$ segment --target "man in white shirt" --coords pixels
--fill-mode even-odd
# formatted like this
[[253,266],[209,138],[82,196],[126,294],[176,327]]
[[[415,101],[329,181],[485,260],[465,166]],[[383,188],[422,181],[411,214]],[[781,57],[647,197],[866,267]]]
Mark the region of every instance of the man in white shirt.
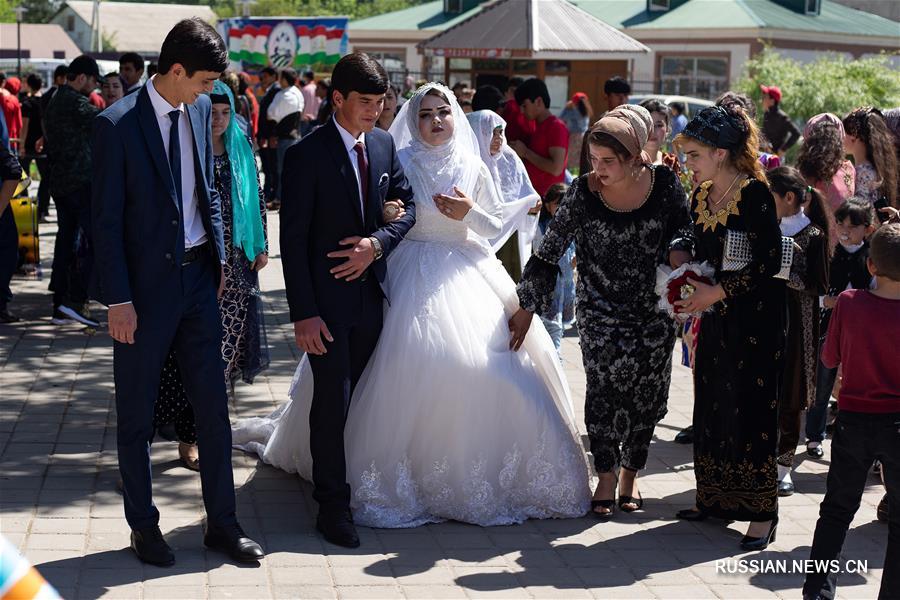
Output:
[[284,159],[287,150],[300,139],[300,129],[301,117],[304,106],[304,99],[302,93],[296,86],[298,78],[295,69],[287,68],[280,72],[280,83],[281,89],[276,95],[267,112],[267,118],[276,123],[275,134],[278,140],[277,151],[277,168],[276,197],[280,202],[281,196],[281,182]]
[[203,544],[242,562],[255,562],[265,556],[260,546],[245,535],[237,521],[231,457],[231,432],[221,350],[222,328],[217,299],[223,285],[224,243],[219,199],[213,187],[213,154],[210,124],[211,104],[207,94],[228,64],[227,47],[214,28],[197,18],[180,21],[168,34],[160,51],[159,72],[143,89],[122,99],[98,116],[94,123],[92,211],[96,268],[92,296],[108,306],[109,335],[114,339],[113,370],[116,396],[118,462],[123,485],[125,515],[131,530],[131,547],[141,561],[158,566],[172,565],[176,558],[159,530],[159,512],[153,504],[149,447],[155,433],[153,420],[162,369],[170,350],[174,350],[197,426],[202,492],[207,517]]
[[304,84],[301,89],[304,101],[304,107],[301,119],[301,134],[305,137],[314,127],[322,100],[317,94],[317,85],[315,79],[315,75],[313,71],[306,71],[303,75],[302,80]]

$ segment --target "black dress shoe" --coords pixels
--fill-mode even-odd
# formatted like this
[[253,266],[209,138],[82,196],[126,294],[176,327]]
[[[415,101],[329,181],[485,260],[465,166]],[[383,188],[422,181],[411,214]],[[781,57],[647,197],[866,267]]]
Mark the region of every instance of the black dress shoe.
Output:
[[821,459],[824,455],[824,450],[820,443],[818,446],[813,446],[807,445],[807,454],[813,458],[817,459]]
[[154,526],[139,530],[133,530],[131,534],[131,547],[139,559],[146,563],[158,566],[170,566],[174,564],[175,558],[173,551],[165,541],[161,532],[158,526]]
[[675,437],[674,440],[675,443],[684,444],[692,444],[694,436],[693,426],[688,426],[680,431]]
[[207,548],[225,553],[235,561],[248,563],[257,562],[266,556],[259,544],[247,536],[238,524],[228,526],[221,527],[207,526],[204,536],[204,544]]
[[360,546],[360,541],[352,520],[352,516],[349,510],[333,513],[319,514],[317,520],[316,528],[324,536],[326,540],[336,545],[349,548],[356,548]]
[[743,549],[749,551],[760,551],[766,549],[769,544],[775,541],[778,521],[777,515],[771,522],[769,532],[764,536],[756,538],[750,537],[745,535],[742,539],[740,546]]
[[789,481],[783,481],[778,484],[777,496],[781,497],[785,497],[793,495],[795,488],[793,483]]

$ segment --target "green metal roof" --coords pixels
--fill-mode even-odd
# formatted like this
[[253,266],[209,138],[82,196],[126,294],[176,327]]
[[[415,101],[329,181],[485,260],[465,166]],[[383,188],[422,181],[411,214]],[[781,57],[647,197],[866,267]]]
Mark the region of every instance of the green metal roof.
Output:
[[401,10],[362,19],[350,21],[350,29],[379,30],[425,30],[442,31],[451,27],[480,11],[481,5],[460,14],[447,14],[443,12],[443,0],[435,0],[429,2]]
[[[575,5],[599,19],[613,26],[626,31],[698,28],[730,29],[762,28],[872,36],[897,37],[900,41],[900,24],[880,16],[854,9],[830,0],[821,0],[821,14],[807,15],[795,12],[771,0],[690,0],[668,11],[648,12],[646,0],[569,0]],[[461,14],[451,15],[443,13],[443,0],[434,0],[414,7],[350,22],[350,28],[360,30],[428,30],[437,32],[445,30],[472,16],[481,10],[481,5]]]
[[800,14],[770,0],[690,0],[668,11],[646,11],[646,0],[570,0],[587,12],[619,28],[641,30],[716,28],[750,28],[777,29],[890,37],[895,36],[900,38],[900,24],[880,16],[854,9],[830,0],[822,0],[820,15]]

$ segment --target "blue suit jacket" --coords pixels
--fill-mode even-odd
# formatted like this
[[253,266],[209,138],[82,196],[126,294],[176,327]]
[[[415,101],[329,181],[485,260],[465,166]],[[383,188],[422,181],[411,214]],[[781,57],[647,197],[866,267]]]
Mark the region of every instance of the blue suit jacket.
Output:
[[[184,250],[184,226],[175,186],[156,116],[146,86],[120,100],[104,111],[95,119],[93,137],[93,161],[92,214],[95,263],[91,296],[106,305],[133,301],[136,306],[170,299],[181,284],[181,266]],[[213,154],[211,138],[211,104],[208,96],[200,96],[194,104],[186,107],[193,133],[196,182],[199,209],[204,227],[218,263],[225,257],[219,198],[213,184]]]
[[[330,119],[326,124],[311,133],[289,149],[284,160],[280,217],[280,243],[288,303],[292,322],[320,315],[326,322],[345,323],[359,314],[363,296],[363,280],[346,281],[337,279],[328,271],[345,260],[326,257],[327,253],[346,248],[339,245],[340,240],[351,236],[377,237],[385,255],[369,267],[369,274],[375,276],[383,288],[387,272],[386,258],[415,223],[415,209],[412,190],[399,163],[392,136],[378,128],[365,135],[368,160],[368,202],[362,215],[357,180],[347,152],[334,121]],[[391,198],[404,201],[406,216],[387,225],[383,219],[383,203]]]

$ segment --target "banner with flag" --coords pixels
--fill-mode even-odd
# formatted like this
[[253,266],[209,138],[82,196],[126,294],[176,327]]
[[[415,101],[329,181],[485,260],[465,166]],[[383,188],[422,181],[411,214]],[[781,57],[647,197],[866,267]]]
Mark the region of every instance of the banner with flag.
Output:
[[332,66],[348,52],[347,17],[327,18],[306,18],[275,19],[267,18],[234,18],[220,21],[219,28],[228,43],[230,61],[242,70],[257,69],[266,66],[277,68],[292,67],[299,69]]

